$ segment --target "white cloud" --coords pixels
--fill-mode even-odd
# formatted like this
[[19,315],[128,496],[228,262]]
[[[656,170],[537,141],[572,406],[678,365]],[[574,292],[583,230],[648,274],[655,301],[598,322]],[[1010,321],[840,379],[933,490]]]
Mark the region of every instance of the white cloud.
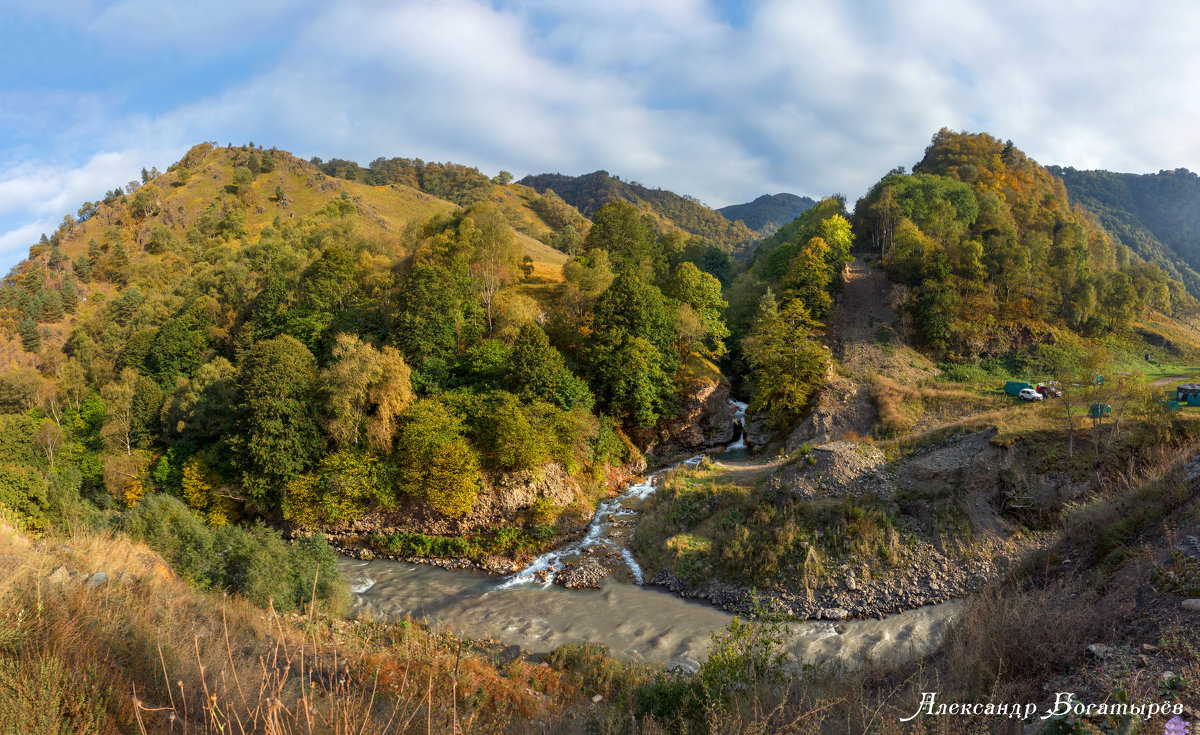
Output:
[[915,163],[938,127],[987,131],[1014,141],[1041,162],[1137,171],[1200,165],[1200,143],[1193,134],[1200,112],[1192,81],[1200,76],[1200,54],[1189,35],[1200,19],[1200,6],[1179,2],[1143,7],[1114,2],[997,3],[918,0],[909,3],[761,0],[748,6],[745,22],[733,27],[705,0],[593,2],[435,0],[308,2],[269,1],[192,4],[124,0],[103,6],[79,5],[57,22],[78,24],[103,55],[143,53],[142,63],[112,69],[114,77],[175,69],[268,48],[243,77],[223,79],[214,92],[162,112],[144,110],[106,89],[86,95],[0,93],[0,122],[38,132],[49,154],[34,155],[32,143],[0,154],[0,246],[20,241],[38,223],[52,222],[148,165],[164,166],[197,141],[255,141],[310,156],[354,158],[364,163],[379,155],[455,161],[494,171],[582,173],[600,168],[648,184],[695,195],[714,207],[784,190],[816,196],[840,190],[853,199],[891,167]]

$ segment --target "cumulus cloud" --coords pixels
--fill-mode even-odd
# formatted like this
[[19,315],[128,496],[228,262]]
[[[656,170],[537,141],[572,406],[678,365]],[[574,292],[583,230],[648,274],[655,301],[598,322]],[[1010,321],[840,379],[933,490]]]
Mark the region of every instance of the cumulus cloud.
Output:
[[[647,184],[693,194],[715,207],[785,190],[814,196],[841,191],[853,200],[887,169],[916,162],[937,128],[984,130],[1014,141],[1041,162],[1137,171],[1198,165],[1200,146],[1194,136],[1200,102],[1189,93],[1200,59],[1188,32],[1200,17],[1200,6],[1179,2],[1140,7],[1118,2],[1010,3],[915,0],[910,3],[760,0],[739,8],[737,23],[729,22],[725,9],[705,0],[560,3],[549,0],[264,1],[193,4],[121,0],[99,6],[79,2],[66,12],[27,4],[13,11],[71,29],[114,80],[111,86],[76,94],[53,87],[0,89],[0,119],[12,129],[0,164],[0,259],[38,229],[150,165],[164,166],[198,140],[255,141],[310,156],[354,158],[365,164],[377,156],[408,156],[473,164],[485,171],[582,173],[601,168]],[[171,93],[149,105],[121,80],[159,76]]]

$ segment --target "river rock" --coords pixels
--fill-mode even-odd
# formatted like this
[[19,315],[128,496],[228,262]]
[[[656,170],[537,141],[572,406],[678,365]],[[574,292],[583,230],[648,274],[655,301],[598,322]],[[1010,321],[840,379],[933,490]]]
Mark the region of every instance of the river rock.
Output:
[[844,620],[850,617],[849,611],[844,608],[836,607],[831,608],[823,608],[818,611],[817,616],[819,619],[832,620]]
[[1200,598],[1185,599],[1181,604],[1181,607],[1186,610],[1193,611],[1200,611]]
[[594,588],[599,588],[604,579],[608,576],[608,570],[597,560],[593,558],[588,558],[576,564],[568,564],[555,578],[556,583],[571,589]]

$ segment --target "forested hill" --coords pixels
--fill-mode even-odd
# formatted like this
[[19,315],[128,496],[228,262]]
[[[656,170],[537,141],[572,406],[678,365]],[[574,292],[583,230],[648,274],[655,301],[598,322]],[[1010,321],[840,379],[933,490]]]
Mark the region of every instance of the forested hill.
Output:
[[810,198],[787,193],[781,193],[773,195],[762,195],[751,202],[723,207],[716,210],[732,221],[740,221],[756,232],[767,237],[817,203]]
[[1153,311],[1182,316],[1195,316],[1198,302],[1168,273],[1110,237],[1086,211],[1070,202],[1065,184],[1014,146],[986,134],[957,133],[944,129],[937,133],[910,175],[899,169],[888,174],[855,206],[856,245],[879,252],[894,279],[911,286],[909,308],[925,342],[932,351],[951,357],[1002,352],[1033,342],[1047,341],[1063,329],[1094,339],[1128,331],[1135,320]]
[[[366,173],[258,147],[201,144],[164,172],[154,170],[82,206],[0,281],[0,503],[38,528],[64,520],[63,503],[92,512],[137,507],[144,495],[174,494],[213,525],[264,517],[302,527],[325,527],[383,513],[422,532],[472,533],[510,522],[489,552],[541,538],[559,514],[605,486],[608,468],[638,455],[623,431],[646,429],[674,416],[685,377],[720,375],[711,362],[726,351],[721,279],[732,275],[729,256],[677,230],[656,229],[642,211],[621,200],[599,208],[591,222],[562,200],[463,167],[404,159],[378,160]],[[550,245],[561,243],[583,254],[574,259]],[[504,493],[492,490],[505,478],[515,478]]]
[[589,217],[604,204],[614,201],[625,201],[650,214],[665,228],[676,227],[686,232],[703,238],[726,253],[734,253],[744,250],[755,240],[755,233],[742,222],[732,222],[719,212],[704,205],[693,197],[659,189],[650,189],[636,182],[625,182],[603,170],[575,177],[561,174],[543,174],[526,176],[517,183],[531,187],[543,195],[550,190]]
[[1147,174],[1116,173],[1102,170],[1081,171],[1052,165],[1048,170],[1063,180],[1072,199],[1097,216],[1103,226],[1139,255],[1156,264],[1186,284],[1193,295],[1200,297],[1200,231],[1200,177],[1186,169]]

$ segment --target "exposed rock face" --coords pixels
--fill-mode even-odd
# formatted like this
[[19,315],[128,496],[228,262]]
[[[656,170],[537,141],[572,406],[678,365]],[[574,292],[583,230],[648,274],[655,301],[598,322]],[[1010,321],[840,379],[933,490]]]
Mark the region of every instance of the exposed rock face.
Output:
[[775,439],[775,433],[770,427],[765,416],[757,412],[747,411],[744,428],[744,440],[747,446],[752,449],[757,449],[767,446]]
[[819,393],[813,412],[791,432],[786,441],[786,451],[791,452],[805,443],[825,443],[851,432],[863,436],[869,435],[875,420],[875,410],[870,395],[870,388],[868,384],[851,380],[838,375],[831,370],[827,378],[828,382]]
[[540,498],[545,498],[559,506],[572,502],[580,492],[578,484],[556,463],[535,470],[515,473],[505,473],[494,478],[492,482],[486,484],[472,513],[495,513],[508,518],[520,510],[531,506]]
[[660,457],[681,452],[694,452],[709,447],[732,442],[738,433],[734,424],[735,409],[730,403],[730,390],[728,382],[716,372],[711,376],[706,376],[693,380],[685,387],[681,408],[675,416],[661,421],[653,428],[630,431],[630,438],[646,453]]

